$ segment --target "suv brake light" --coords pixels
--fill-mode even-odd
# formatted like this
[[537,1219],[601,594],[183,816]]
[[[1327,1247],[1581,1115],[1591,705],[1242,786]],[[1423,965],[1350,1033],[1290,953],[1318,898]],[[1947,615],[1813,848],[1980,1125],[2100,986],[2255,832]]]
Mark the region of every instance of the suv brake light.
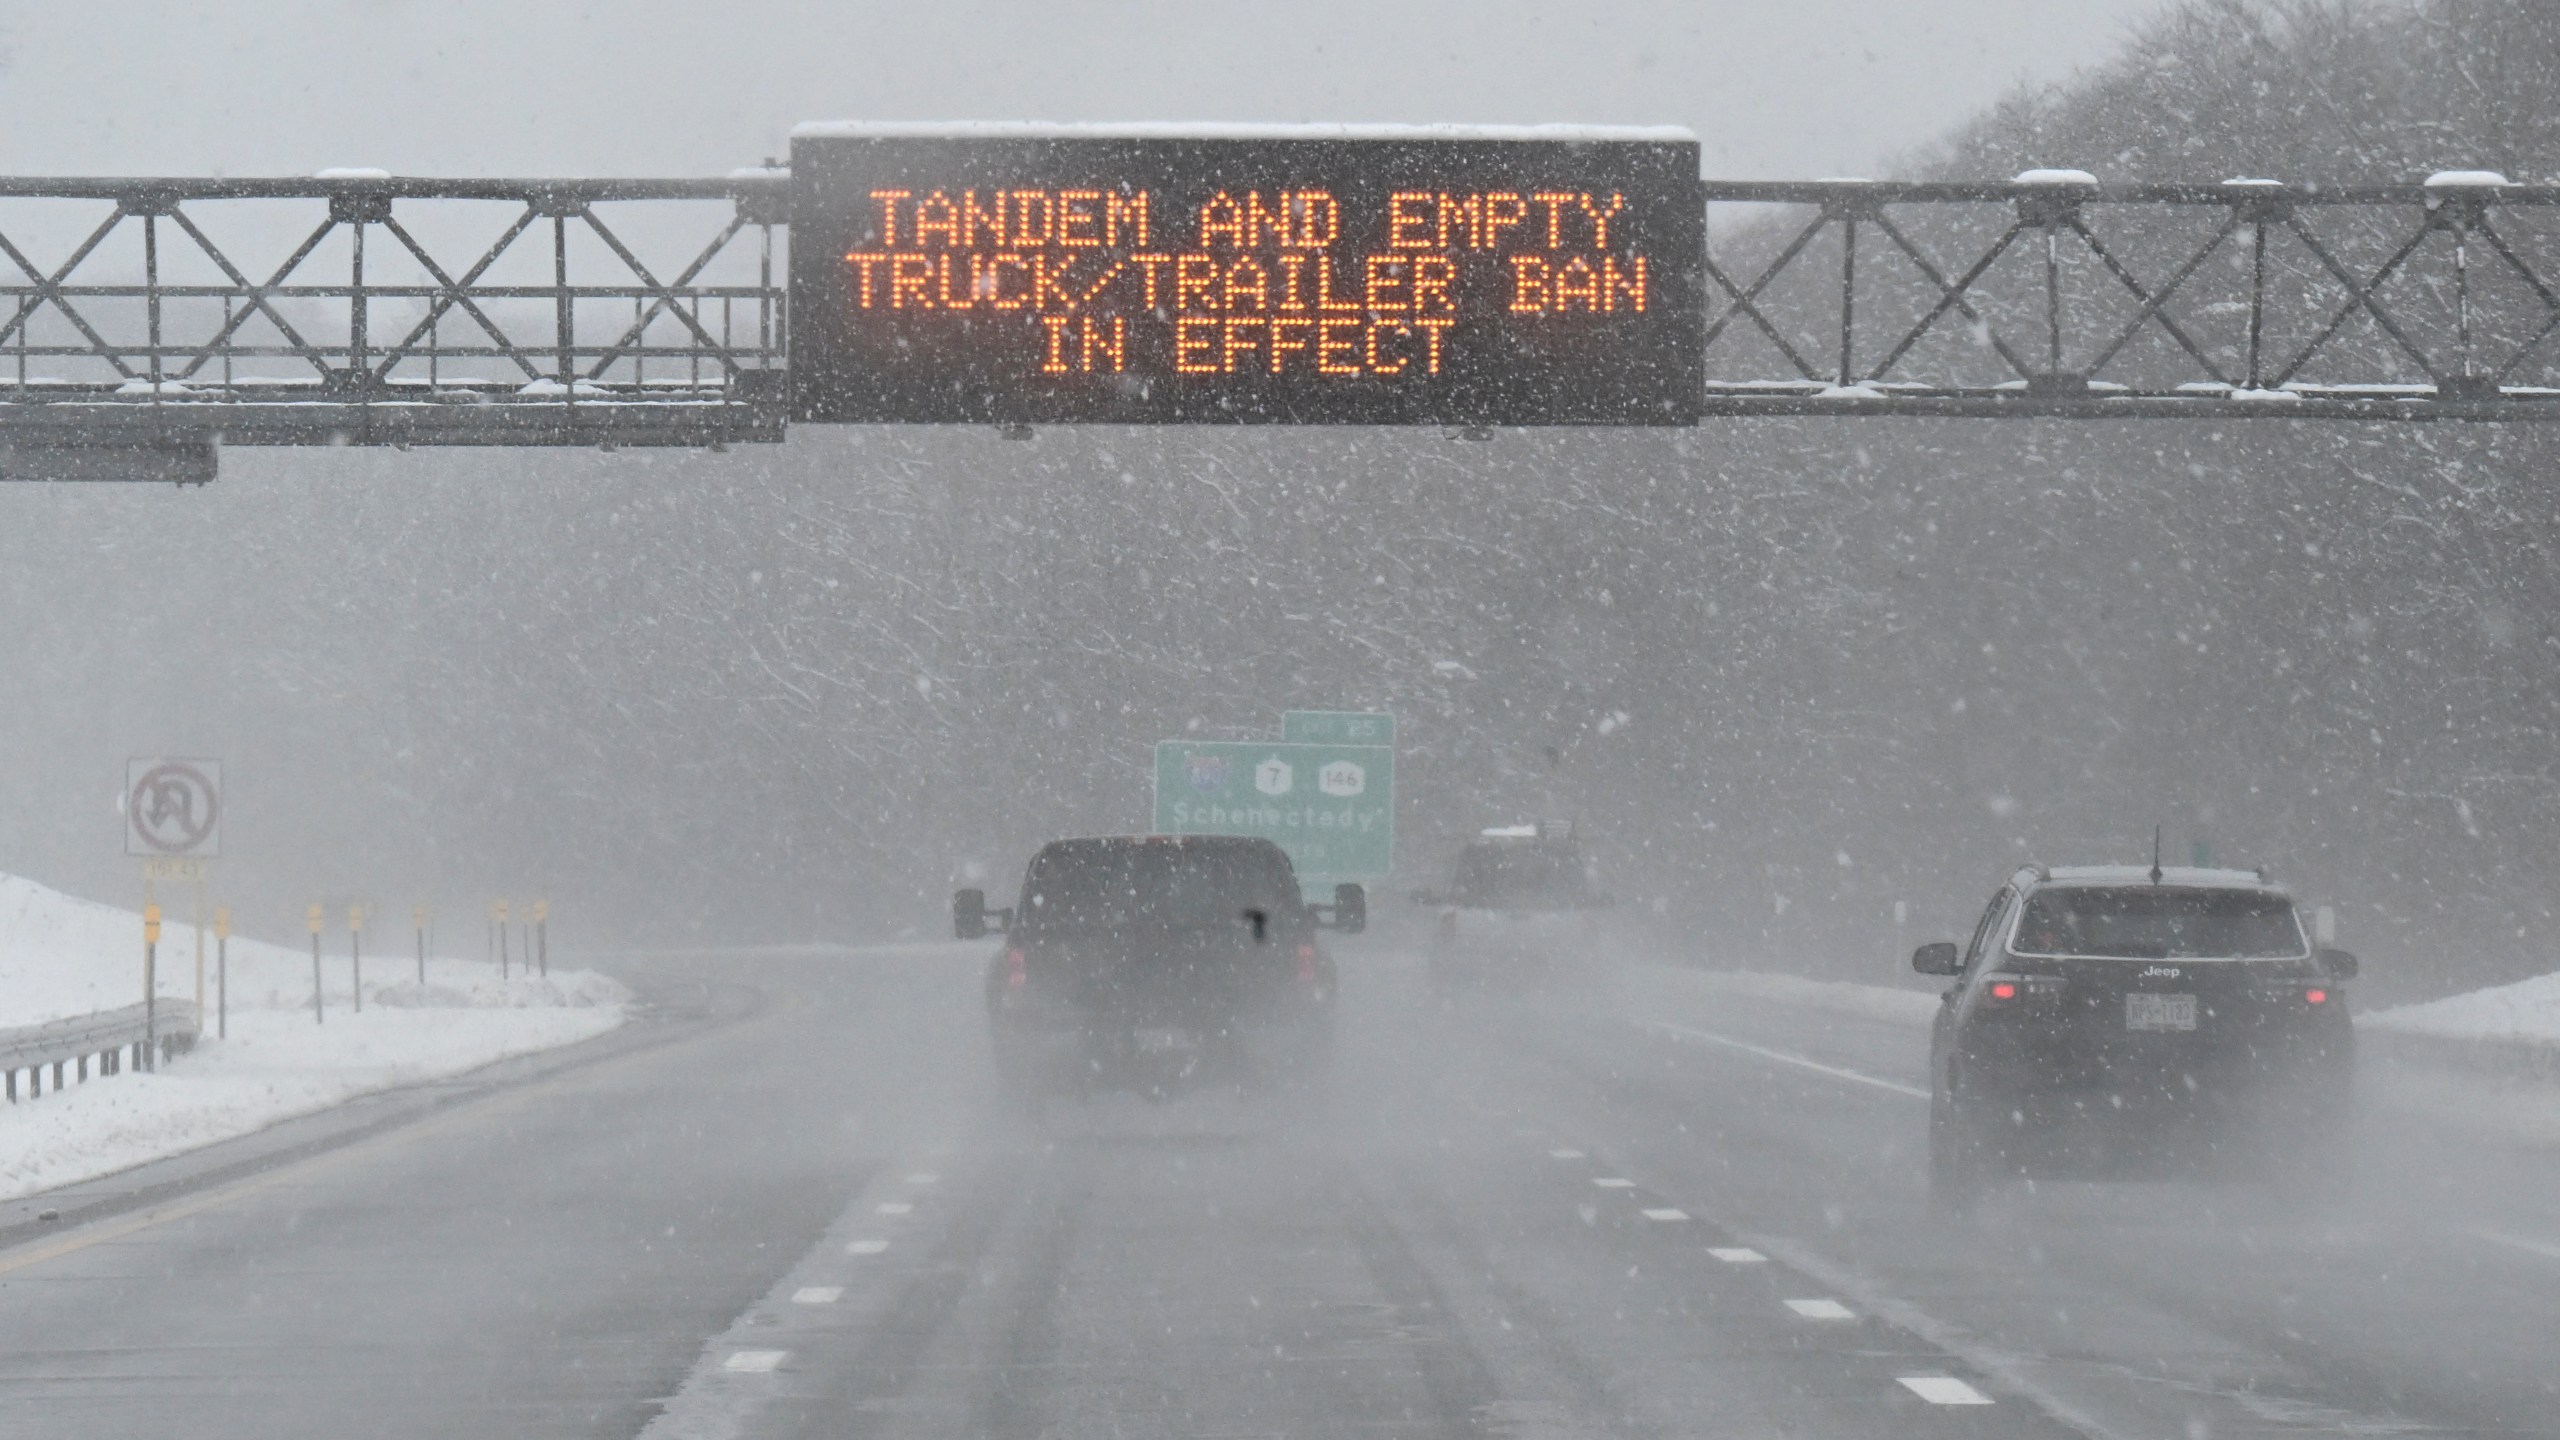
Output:
[[1318,981],[1316,948],[1311,944],[1302,943],[1296,948],[1297,974],[1301,984],[1314,985]]
[[1023,947],[1015,946],[1008,949],[1005,956],[1008,967],[1006,983],[1009,989],[1023,989],[1027,984],[1027,954]]
[[2065,987],[2064,980],[2055,976],[2021,976],[1996,977],[1985,988],[1984,997],[1987,1004],[2003,1006],[2060,994]]

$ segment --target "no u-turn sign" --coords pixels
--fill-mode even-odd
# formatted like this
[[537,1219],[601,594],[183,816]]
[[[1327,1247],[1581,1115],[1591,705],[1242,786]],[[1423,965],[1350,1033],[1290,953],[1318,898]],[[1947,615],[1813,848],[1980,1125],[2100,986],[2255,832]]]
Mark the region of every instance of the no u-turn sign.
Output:
[[180,757],[130,758],[122,803],[126,853],[131,856],[218,858],[222,805],[220,760]]

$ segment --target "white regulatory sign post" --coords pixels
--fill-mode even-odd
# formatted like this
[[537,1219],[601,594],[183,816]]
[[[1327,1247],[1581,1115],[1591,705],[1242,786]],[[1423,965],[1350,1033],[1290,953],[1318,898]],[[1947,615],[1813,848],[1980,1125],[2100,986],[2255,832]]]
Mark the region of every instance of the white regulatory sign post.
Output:
[[209,859],[219,856],[222,812],[222,769],[220,760],[185,757],[147,757],[129,759],[123,806],[126,854],[139,857]]

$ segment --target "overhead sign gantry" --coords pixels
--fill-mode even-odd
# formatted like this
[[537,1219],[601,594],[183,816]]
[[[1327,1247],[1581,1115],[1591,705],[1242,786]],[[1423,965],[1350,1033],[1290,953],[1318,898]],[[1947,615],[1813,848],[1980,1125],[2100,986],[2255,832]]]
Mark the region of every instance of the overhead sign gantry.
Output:
[[1755,415],[2543,420],[2560,417],[2560,189],[2456,170],[2407,185],[2340,187],[2253,180],[2123,185],[2060,169],[1990,183],[1700,182],[1696,140],[1677,130],[1565,127],[845,125],[803,127],[790,160],[712,180],[432,179],[338,170],[305,179],[0,178],[0,478],[209,480],[223,445],[708,446],[782,440],[789,423],[1584,425],[1671,425]]

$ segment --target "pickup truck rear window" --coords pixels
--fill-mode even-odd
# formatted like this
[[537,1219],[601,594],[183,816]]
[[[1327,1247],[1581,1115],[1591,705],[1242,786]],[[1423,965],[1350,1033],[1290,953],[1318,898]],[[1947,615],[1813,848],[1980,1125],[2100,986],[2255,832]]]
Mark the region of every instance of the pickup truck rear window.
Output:
[[1455,878],[1455,899],[1459,905],[1501,909],[1567,909],[1587,904],[1589,893],[1578,846],[1497,842],[1470,846],[1461,853]]
[[1030,864],[1019,914],[1025,923],[1042,928],[1089,929],[1161,928],[1187,930],[1246,923],[1246,911],[1259,910],[1278,921],[1296,904],[1296,886],[1278,852],[1258,847],[1169,843],[1069,842],[1045,847]]

